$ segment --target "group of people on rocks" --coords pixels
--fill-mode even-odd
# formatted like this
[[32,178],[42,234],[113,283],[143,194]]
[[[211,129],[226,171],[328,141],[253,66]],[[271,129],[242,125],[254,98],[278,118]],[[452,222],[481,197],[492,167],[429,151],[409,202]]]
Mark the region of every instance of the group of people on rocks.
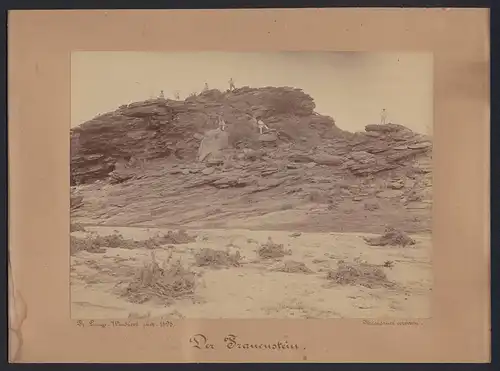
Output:
[[[263,121],[260,117],[250,116],[250,123],[251,123],[253,127],[257,128],[259,132],[261,135],[270,130],[270,129]],[[218,122],[218,129],[222,131],[225,131],[226,127],[227,126],[225,121],[221,115],[219,115],[217,120]]]
[[[229,86],[229,91],[232,91],[236,89],[233,78],[231,78],[228,80]],[[205,82],[203,92],[205,92],[209,90],[209,86],[208,83]]]
[[[259,134],[263,134],[271,129],[264,123],[261,117],[250,115],[250,124],[258,130]],[[218,115],[217,122],[219,131],[225,131],[227,126],[226,122],[221,115]],[[233,91],[236,89],[234,81],[232,77],[228,81],[229,87],[229,91]],[[161,89],[159,96],[160,99],[165,99],[164,91]],[[209,90],[208,83],[205,82],[203,91],[205,92]],[[179,94],[177,91],[174,98],[179,99]]]
[[[265,124],[261,118],[253,116],[252,115],[250,121],[252,125],[252,126],[256,127],[258,130],[260,134],[262,134],[266,131],[270,130],[268,126]],[[222,131],[225,131],[227,126],[226,122],[220,114],[217,119],[218,123],[218,129]],[[229,91],[232,91],[236,89],[234,81],[232,77],[228,80],[229,86]],[[204,91],[208,91],[209,89],[208,85],[209,84],[205,83]]]
[[[252,115],[250,121],[253,127],[258,128],[259,134],[263,135],[265,131],[270,131],[269,127],[265,124],[261,118],[253,116]],[[227,125],[224,119],[219,115],[217,120],[218,122],[218,127],[220,131],[225,131]],[[385,108],[383,108],[380,114],[380,124],[384,126],[387,122],[387,112]],[[232,91],[236,89],[232,76],[228,81],[229,85],[229,91]],[[208,83],[205,82],[203,91],[205,92],[209,90]],[[162,99],[164,99],[164,92],[162,89],[159,96]],[[176,92],[176,99],[180,98],[178,92]]]
[[[261,135],[270,130],[270,129],[263,121],[260,117],[255,117],[257,116],[250,115],[250,121],[253,127],[257,128],[259,132]],[[387,122],[387,111],[384,107],[380,114],[380,125],[385,125]],[[223,132],[226,128],[226,123],[224,119],[220,116],[218,116],[218,128]]]
[[[229,87],[229,91],[232,91],[236,89],[234,81],[232,77],[228,80]],[[209,90],[209,86],[207,82],[205,82],[204,85],[203,92],[207,92]],[[158,98],[161,99],[165,99],[164,92],[165,91],[161,90],[159,95]],[[175,99],[180,99],[180,95],[178,91],[177,90],[174,94]]]

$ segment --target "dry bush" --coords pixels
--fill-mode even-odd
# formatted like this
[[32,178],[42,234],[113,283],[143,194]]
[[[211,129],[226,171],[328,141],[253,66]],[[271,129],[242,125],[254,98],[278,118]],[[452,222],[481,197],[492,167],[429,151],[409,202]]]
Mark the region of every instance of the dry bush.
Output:
[[236,253],[232,254],[228,251],[216,250],[209,248],[203,248],[201,251],[195,254],[195,263],[197,266],[226,267],[235,266],[239,266],[241,258],[239,251],[236,251]]
[[95,242],[99,244],[103,247],[116,248],[132,248],[136,247],[136,241],[132,239],[125,239],[121,234],[115,233],[110,235],[104,236],[95,236],[94,238]]
[[337,284],[344,285],[358,285],[370,288],[385,287],[392,287],[394,284],[388,280],[384,271],[379,266],[362,262],[363,263],[347,263],[340,261],[336,270],[329,271],[327,275],[327,279],[332,281]]
[[154,238],[158,244],[162,245],[169,244],[184,244],[194,242],[197,240],[194,236],[190,236],[185,230],[179,230],[177,231],[169,231],[164,235],[159,235]]
[[80,231],[84,232],[86,231],[84,227],[81,224],[77,223],[71,223],[70,226],[70,232],[75,232]]
[[134,279],[126,288],[123,294],[129,301],[136,303],[143,303],[154,298],[169,304],[173,299],[192,296],[194,293],[196,285],[196,274],[183,266],[180,259],[171,264],[171,254],[167,260],[163,262],[162,267],[157,262],[153,250],[151,253],[151,261],[138,270]]
[[276,271],[288,273],[298,273],[309,274],[314,272],[304,264],[306,263],[301,262],[297,262],[292,260],[286,260],[288,261],[284,261],[282,265],[274,269]]
[[82,238],[71,236],[70,243],[70,254],[73,255],[80,251],[86,251],[90,253],[104,253],[106,250],[106,248],[132,248],[137,247],[137,241],[124,239],[122,235],[116,234],[105,236],[100,236],[92,234]]
[[392,227],[387,227],[383,235],[379,237],[369,238],[363,238],[367,243],[372,246],[400,246],[405,247],[411,245],[415,245],[416,241],[411,238],[404,232],[396,229]]
[[283,244],[276,244],[272,241],[271,237],[268,237],[268,241],[264,244],[261,244],[257,252],[258,252],[259,257],[267,259],[272,258],[278,258],[283,257],[287,255],[291,255],[291,251],[286,251]]
[[92,236],[88,236],[84,238],[78,238],[70,235],[70,255],[73,255],[81,251],[86,251],[92,253],[104,253],[106,250],[101,246],[99,241],[96,241]]
[[180,244],[194,242],[196,238],[187,234],[183,229],[176,232],[170,231],[165,235],[158,235],[145,240],[138,241],[133,239],[125,239],[121,234],[116,233],[106,236],[101,236],[94,234],[89,235],[83,238],[78,238],[71,235],[70,248],[70,252],[72,255],[80,251],[87,251],[93,253],[100,253],[105,252],[105,248],[112,248],[137,249],[141,248],[152,249],[158,248],[164,245]]

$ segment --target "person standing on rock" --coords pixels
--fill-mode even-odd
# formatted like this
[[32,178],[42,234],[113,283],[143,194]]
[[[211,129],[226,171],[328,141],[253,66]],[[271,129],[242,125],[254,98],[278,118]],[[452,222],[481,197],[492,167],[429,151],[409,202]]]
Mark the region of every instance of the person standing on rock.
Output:
[[259,131],[259,133],[262,135],[264,132],[264,130],[269,130],[269,128],[260,118],[257,120],[257,124]]
[[220,115],[218,118],[218,124],[219,130],[224,131],[225,131],[226,125],[225,121]]
[[206,92],[210,89],[209,88],[208,83],[205,82],[204,88],[203,91]]
[[162,90],[161,89],[159,97],[160,99],[164,99],[164,91]]
[[229,90],[231,91],[235,89],[235,86],[233,78],[231,77],[229,80]]
[[383,110],[382,108],[381,115],[381,125],[385,125],[387,120],[387,112],[385,108]]

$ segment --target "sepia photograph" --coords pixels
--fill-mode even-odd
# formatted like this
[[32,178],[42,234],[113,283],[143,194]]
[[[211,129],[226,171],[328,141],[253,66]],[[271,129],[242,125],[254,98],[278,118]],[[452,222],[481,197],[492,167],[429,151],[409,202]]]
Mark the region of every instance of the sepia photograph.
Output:
[[399,52],[155,52],[79,51],[71,53],[70,204],[69,246],[71,319],[163,318],[168,319],[316,319],[339,318],[386,319],[420,319],[432,317],[432,245],[433,53]]

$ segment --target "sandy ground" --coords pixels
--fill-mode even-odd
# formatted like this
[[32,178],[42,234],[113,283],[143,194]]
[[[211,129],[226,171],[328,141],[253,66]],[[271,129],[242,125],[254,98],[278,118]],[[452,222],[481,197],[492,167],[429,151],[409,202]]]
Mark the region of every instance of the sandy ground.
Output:
[[[403,318],[430,318],[430,295],[432,288],[431,249],[431,235],[411,235],[418,242],[412,247],[376,247],[367,245],[362,237],[369,234],[341,233],[303,233],[298,236],[291,231],[275,231],[232,229],[188,230],[196,236],[196,242],[175,245],[173,255],[198,273],[198,284],[194,298],[180,299],[168,305],[153,300],[140,304],[130,302],[119,294],[137,270],[150,260],[151,251],[146,249],[107,248],[105,253],[90,253],[82,251],[71,257],[71,316],[75,319],[117,319],[135,317],[192,318]],[[391,288],[369,288],[361,286],[335,285],[326,279],[327,271],[336,268],[338,261],[355,262],[360,259],[371,264],[382,264],[386,261],[393,261],[393,267],[382,268],[390,281],[396,282],[396,286]],[[243,258],[241,266],[228,268],[194,267],[194,253],[205,247],[220,250],[239,251]],[[163,230],[155,228],[111,227],[87,227],[87,231],[93,231],[104,236],[118,231],[124,238],[144,240]],[[259,257],[256,251],[259,245],[269,238],[291,250],[291,254],[280,259],[265,260]],[[284,273],[273,270],[288,259],[305,263],[312,273]],[[158,261],[166,259],[169,253],[168,246],[154,250]],[[82,236],[86,232],[74,232],[73,236]]]

